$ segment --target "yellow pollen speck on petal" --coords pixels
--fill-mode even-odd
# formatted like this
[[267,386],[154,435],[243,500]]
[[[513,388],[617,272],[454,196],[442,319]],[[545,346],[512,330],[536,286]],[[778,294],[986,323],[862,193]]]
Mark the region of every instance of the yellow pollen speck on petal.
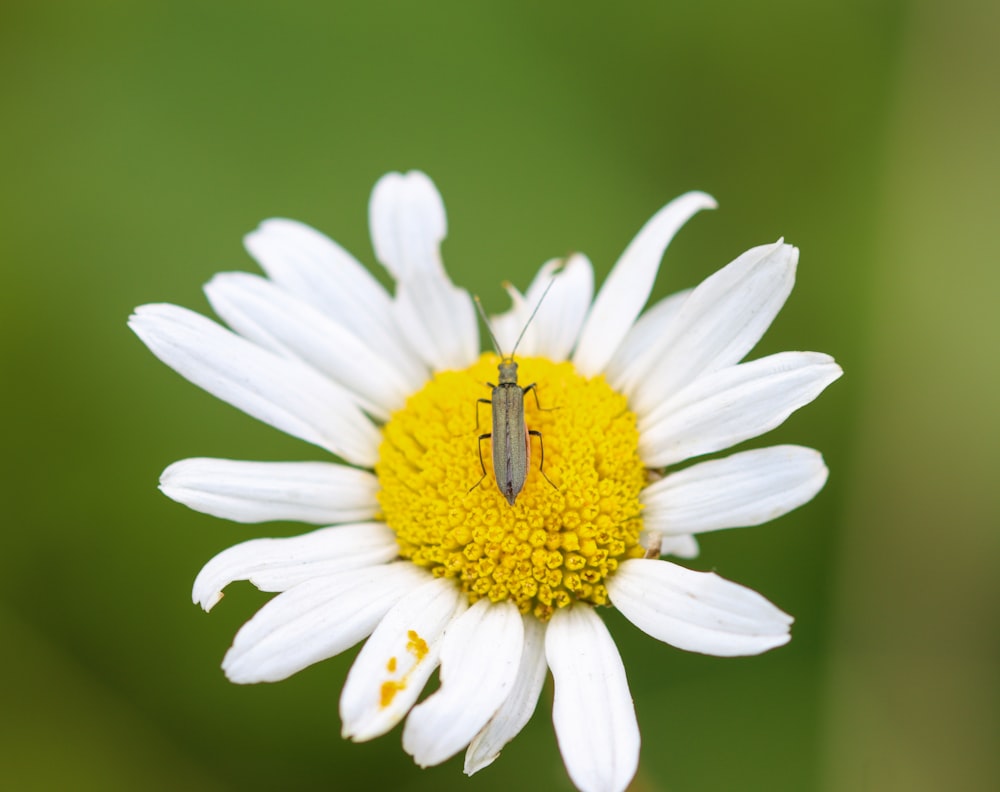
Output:
[[429,648],[426,642],[416,631],[411,630],[407,632],[408,640],[406,649],[414,656],[418,662],[424,659],[429,652]]
[[390,706],[397,693],[404,689],[406,685],[404,681],[387,681],[382,684],[380,694],[380,706],[383,708]]
[[[547,621],[556,610],[578,601],[604,606],[608,601],[604,581],[623,560],[644,555],[638,539],[642,528],[640,494],[648,475],[639,457],[637,421],[624,396],[612,390],[603,377],[583,378],[570,363],[556,363],[540,358],[518,358],[520,385],[534,384],[541,410],[530,392],[524,399],[526,428],[542,433],[545,476],[538,470],[542,449],[537,437],[531,437],[527,479],[513,506],[508,503],[495,483],[489,439],[482,442],[482,466],[478,436],[491,431],[490,405],[478,405],[479,425],[477,429],[477,400],[491,398],[486,382],[496,382],[498,357],[487,353],[466,370],[438,373],[386,423],[375,470],[380,484],[379,501],[386,523],[395,531],[401,556],[441,577],[454,580],[471,603],[485,597],[494,602],[510,600],[523,612]],[[412,632],[407,651],[427,653],[426,643]]]
[[386,667],[388,672],[393,673],[397,670],[397,658],[394,656],[388,660]]

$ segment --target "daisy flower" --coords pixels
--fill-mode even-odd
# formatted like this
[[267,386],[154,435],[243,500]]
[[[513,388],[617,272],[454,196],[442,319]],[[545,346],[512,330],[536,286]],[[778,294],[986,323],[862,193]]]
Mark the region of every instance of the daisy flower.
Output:
[[[651,637],[688,651],[722,656],[755,655],[788,642],[791,618],[756,592],[711,573],[692,571],[660,556],[694,557],[699,533],[767,522],[811,500],[828,476],[819,452],[788,444],[677,466],[765,433],[815,397],[842,373],[829,355],[790,351],[740,363],[767,329],[792,289],[798,251],[781,241],[748,250],[695,288],[665,298],[644,311],[665,247],[689,217],[716,204],[702,192],[684,194],[653,216],[624,251],[595,297],[592,264],[580,253],[546,263],[523,295],[509,286],[513,308],[491,321],[500,346],[508,355],[523,329],[516,359],[523,396],[528,463],[524,487],[510,500],[496,483],[484,419],[501,358],[481,351],[476,312],[469,294],[449,281],[438,251],[447,231],[443,202],[427,175],[414,172],[383,176],[370,197],[370,225],[375,254],[396,283],[392,295],[346,251],[315,230],[290,220],[268,219],[244,241],[266,275],[220,273],[205,286],[210,303],[229,329],[183,307],[158,303],[137,308],[129,324],[155,355],[190,381],[261,421],[330,452],[338,461],[265,462],[196,458],[173,463],[161,476],[166,495],[201,512],[245,523],[286,520],[324,526],[296,537],[253,539],[225,550],[208,562],[194,582],[193,600],[209,611],[232,581],[246,580],[275,596],[239,630],[223,662],[224,673],[235,683],[274,682],[367,639],[349,673],[339,701],[344,737],[362,742],[384,734],[404,719],[402,746],[420,766],[436,765],[464,750],[466,774],[489,765],[532,716],[549,670],[554,682],[553,723],[568,775],[580,790],[624,790],[637,770],[640,734],[622,660],[597,610],[611,605]],[[419,701],[435,669],[441,684]]]

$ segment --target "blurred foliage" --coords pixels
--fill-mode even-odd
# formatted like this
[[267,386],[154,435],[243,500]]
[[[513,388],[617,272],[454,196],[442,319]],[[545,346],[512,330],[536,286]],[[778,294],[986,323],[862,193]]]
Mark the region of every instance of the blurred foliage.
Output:
[[762,442],[798,442],[823,449],[833,476],[814,503],[766,527],[706,536],[698,565],[758,589],[798,618],[791,645],[761,657],[731,660],[693,656],[659,645],[615,615],[608,615],[628,669],[645,745],[635,790],[979,789],[998,771],[997,488],[997,241],[997,4],[911,2],[605,3],[136,3],[108,2],[5,3],[0,13],[0,163],[2,407],[7,423],[1,473],[6,517],[0,547],[0,628],[5,636],[0,784],[10,789],[510,789],[569,789],[550,727],[548,691],[529,727],[490,769],[466,780],[459,760],[420,772],[399,748],[399,731],[364,746],[341,741],[336,699],[353,652],[314,667],[279,685],[233,687],[217,666],[237,627],[267,598],[237,584],[210,618],[189,603],[190,581],[209,556],[240,539],[296,526],[236,526],[188,511],[156,492],[157,473],[175,459],[199,455],[265,459],[317,458],[318,453],[216,402],[161,366],[124,327],[136,304],[167,300],[208,311],[198,287],[219,270],[255,269],[239,239],[266,216],[309,221],[373,265],[367,230],[367,193],[385,170],[423,168],[443,192],[451,229],[443,252],[453,278],[500,310],[502,279],[524,286],[542,260],[578,249],[590,255],[601,279],[640,225],[666,200],[695,187],[717,196],[721,210],[695,218],[667,252],[656,294],[691,286],[748,247],[784,236],[802,249],[797,290],[755,354],[811,348],[833,353],[848,371],[845,380]]

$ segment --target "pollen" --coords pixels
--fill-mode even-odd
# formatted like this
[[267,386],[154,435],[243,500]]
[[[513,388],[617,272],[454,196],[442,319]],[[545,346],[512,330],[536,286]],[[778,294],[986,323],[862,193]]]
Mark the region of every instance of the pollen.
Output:
[[623,560],[644,555],[639,540],[642,524],[639,494],[646,482],[646,471],[639,457],[636,419],[623,396],[615,392],[602,377],[583,378],[570,363],[554,363],[542,358],[518,357],[520,387],[536,384],[524,397],[526,430],[538,431],[542,437],[529,436],[528,478],[512,506],[501,493],[492,469],[491,439],[479,439],[491,431],[491,405],[477,402],[492,396],[486,382],[497,382],[498,356],[486,353],[468,369],[438,373],[385,423],[376,471],[380,485],[379,500],[383,519],[395,531],[401,556],[441,577],[453,579],[472,603],[485,597],[494,602],[508,600],[544,622],[558,609],[579,601],[602,606],[609,602],[605,582]]

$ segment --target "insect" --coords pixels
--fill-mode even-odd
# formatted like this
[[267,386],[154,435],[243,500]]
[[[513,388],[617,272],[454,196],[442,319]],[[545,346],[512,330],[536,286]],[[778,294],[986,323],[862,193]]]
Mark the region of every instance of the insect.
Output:
[[530,436],[538,437],[540,447],[540,471],[547,481],[555,487],[544,472],[544,447],[541,433],[527,428],[524,413],[524,398],[529,391],[533,394],[537,407],[541,410],[535,382],[523,387],[518,384],[518,365],[513,359],[518,346],[554,281],[551,280],[525,324],[509,356],[503,356],[478,296],[475,301],[497,353],[501,358],[498,368],[498,384],[486,383],[491,390],[491,399],[477,399],[477,429],[479,425],[479,405],[484,403],[492,405],[492,432],[479,435],[479,451],[482,475],[470,492],[481,484],[487,475],[482,453],[482,442],[491,438],[494,475],[499,490],[512,507],[526,480],[530,457]]

